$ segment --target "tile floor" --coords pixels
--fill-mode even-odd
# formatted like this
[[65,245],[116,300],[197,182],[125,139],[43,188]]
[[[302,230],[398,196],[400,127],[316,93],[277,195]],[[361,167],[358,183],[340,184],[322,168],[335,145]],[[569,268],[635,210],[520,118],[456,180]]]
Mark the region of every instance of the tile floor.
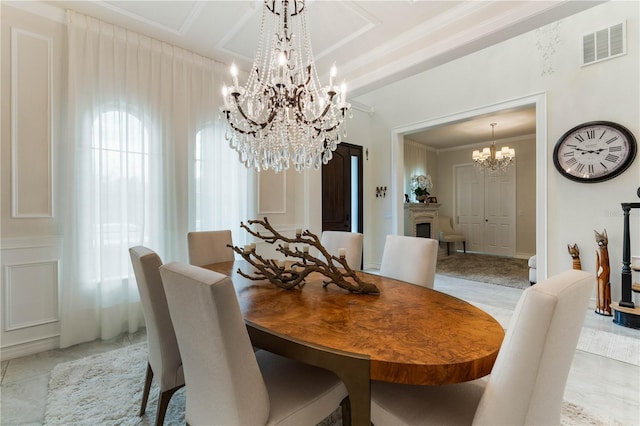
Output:
[[[0,425],[38,425],[43,423],[47,389],[50,372],[56,364],[147,340],[144,331],[133,335],[125,335],[109,341],[99,341],[77,345],[63,350],[53,350],[29,356],[9,360],[1,362]],[[575,355],[565,392],[565,399],[569,402],[576,404],[609,424],[640,425],[640,366],[578,350]],[[471,302],[506,310],[513,310],[522,290],[452,278],[438,275],[436,279],[436,289]],[[612,323],[611,318],[596,315],[590,307],[583,327],[609,332],[613,336],[620,335],[640,340],[640,331],[618,326]]]

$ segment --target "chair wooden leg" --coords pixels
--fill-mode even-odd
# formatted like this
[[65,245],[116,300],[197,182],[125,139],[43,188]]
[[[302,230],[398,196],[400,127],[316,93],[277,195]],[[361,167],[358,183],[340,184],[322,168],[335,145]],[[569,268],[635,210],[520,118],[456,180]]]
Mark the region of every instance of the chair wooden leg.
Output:
[[148,398],[153,377],[153,370],[148,362],[145,381],[142,398],[140,411],[138,416],[143,416],[146,410],[146,406],[148,401]]
[[451,255],[450,254],[450,244],[452,243],[448,242],[446,243],[447,245],[447,256]]
[[173,388],[160,393],[158,400],[157,412],[156,417],[156,426],[162,426],[164,421],[165,415],[170,401],[173,394],[183,386],[179,386],[174,388]]
[[466,253],[466,241],[463,241],[463,253],[467,254]]

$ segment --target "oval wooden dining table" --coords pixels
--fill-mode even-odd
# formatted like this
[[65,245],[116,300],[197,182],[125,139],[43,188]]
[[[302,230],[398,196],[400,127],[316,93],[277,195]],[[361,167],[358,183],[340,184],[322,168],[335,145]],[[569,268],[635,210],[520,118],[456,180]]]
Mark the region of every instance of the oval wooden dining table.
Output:
[[358,272],[363,280],[374,284],[381,290],[379,295],[352,294],[334,285],[323,286],[326,277],[318,273],[309,274],[302,289],[284,290],[266,280],[256,281],[245,278],[237,273],[238,268],[253,276],[253,267],[244,260],[207,265],[205,268],[231,276],[244,319],[254,346],[333,371],[344,382],[349,394],[351,425],[370,425],[370,380],[422,385],[436,385],[456,383],[477,379],[490,373],[504,336],[504,330],[492,316],[467,302],[434,290],[369,273]]

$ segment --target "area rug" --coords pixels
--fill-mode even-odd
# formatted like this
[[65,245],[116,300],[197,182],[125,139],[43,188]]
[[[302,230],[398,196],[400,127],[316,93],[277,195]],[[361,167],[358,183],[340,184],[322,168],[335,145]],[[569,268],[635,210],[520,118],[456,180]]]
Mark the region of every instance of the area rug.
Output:
[[449,256],[439,256],[437,260],[436,269],[436,273],[470,280],[524,289],[530,286],[528,278],[528,267],[526,259],[520,259],[488,255],[469,253],[454,253]]
[[[44,424],[49,426],[74,425],[154,425],[158,388],[153,384],[145,416],[137,417],[138,413],[147,361],[147,347],[145,342],[116,350],[57,365],[52,371],[48,390]],[[562,425],[603,425],[606,424],[595,418],[576,405],[564,402],[562,410]],[[169,405],[164,425],[184,425],[185,392],[183,388],[174,394]],[[338,426],[342,422],[339,408],[318,426]]]

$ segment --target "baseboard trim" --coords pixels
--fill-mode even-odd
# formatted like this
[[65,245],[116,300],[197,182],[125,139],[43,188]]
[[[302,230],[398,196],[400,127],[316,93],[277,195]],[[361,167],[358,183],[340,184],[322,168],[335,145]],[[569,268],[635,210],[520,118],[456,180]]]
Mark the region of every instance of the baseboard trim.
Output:
[[6,347],[0,348],[0,360],[4,361],[15,358],[31,355],[49,350],[60,348],[60,340],[59,336],[54,336],[37,340],[13,345]]

